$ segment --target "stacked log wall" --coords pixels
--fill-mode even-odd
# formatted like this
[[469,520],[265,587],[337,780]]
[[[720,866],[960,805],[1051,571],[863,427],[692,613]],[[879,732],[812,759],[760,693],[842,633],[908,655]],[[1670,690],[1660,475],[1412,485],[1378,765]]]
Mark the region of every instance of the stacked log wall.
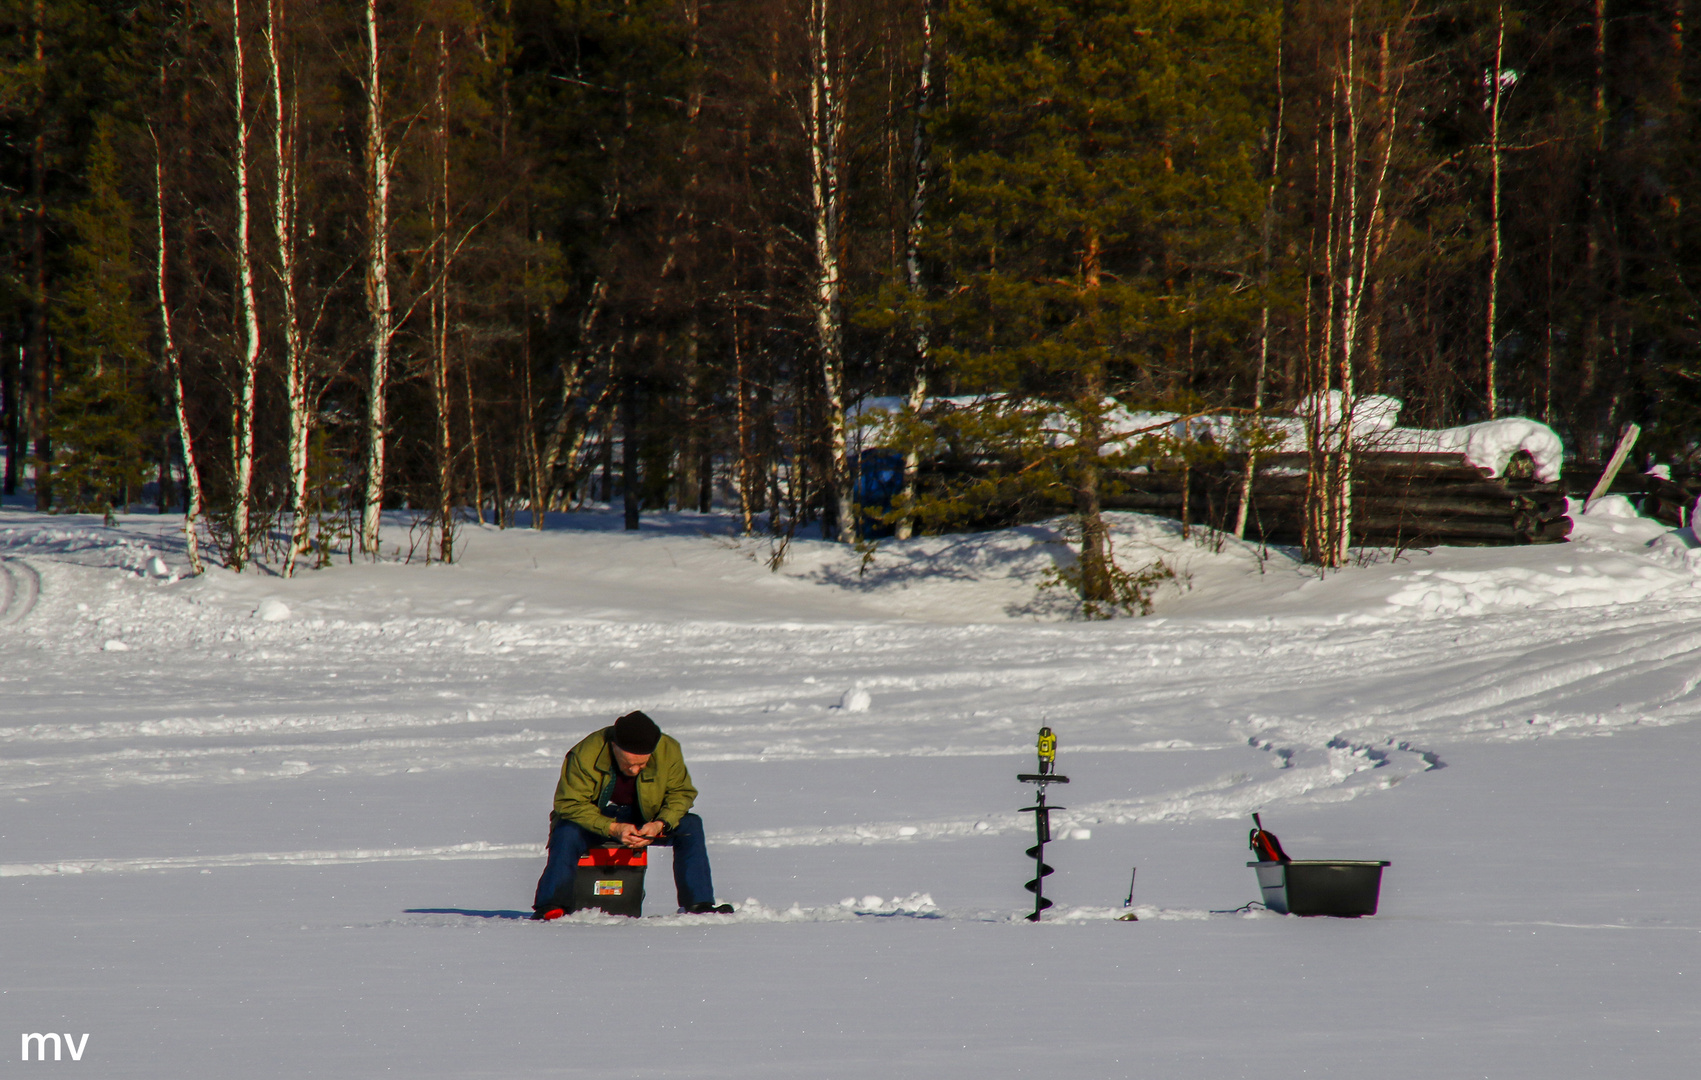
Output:
[[[1376,453],[1357,456],[1353,479],[1353,543],[1367,546],[1508,545],[1562,542],[1571,530],[1564,485],[1538,483],[1514,467],[1508,476],[1491,477],[1456,454]],[[1184,486],[1189,519],[1223,529],[1235,511],[1245,462],[1229,458],[1213,468],[1164,468],[1115,474],[1104,506],[1181,518]],[[1247,538],[1277,544],[1298,544],[1302,541],[1307,459],[1302,455],[1272,455],[1259,459],[1248,516]]]
[[[1506,475],[1493,478],[1458,454],[1385,452],[1356,455],[1353,482],[1353,544],[1378,547],[1501,546],[1563,542],[1573,529],[1566,496],[1583,498],[1601,472],[1581,467],[1558,483],[1537,483],[1528,458],[1515,458]],[[1227,455],[1208,466],[1167,463],[1145,471],[1110,471],[1101,501],[1105,509],[1143,512],[1226,530],[1232,528],[1244,473],[1244,458]],[[1283,546],[1301,544],[1308,477],[1305,455],[1267,455],[1259,458],[1245,538]],[[950,528],[993,529],[1068,513],[1070,505],[1033,491],[1013,492],[1009,498],[996,497]],[[1612,484],[1611,492],[1630,495],[1661,517],[1687,511],[1687,487],[1654,477],[1625,473]],[[917,476],[923,494],[942,495],[969,478],[986,476],[989,470],[973,463],[935,461]]]

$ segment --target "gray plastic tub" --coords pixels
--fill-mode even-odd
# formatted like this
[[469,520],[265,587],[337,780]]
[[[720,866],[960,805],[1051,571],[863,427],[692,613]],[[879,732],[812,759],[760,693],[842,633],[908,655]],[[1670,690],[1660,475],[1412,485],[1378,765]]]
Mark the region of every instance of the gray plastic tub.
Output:
[[1274,912],[1304,916],[1356,917],[1377,914],[1382,868],[1391,864],[1387,861],[1351,860],[1296,860],[1288,862],[1248,862],[1256,873],[1265,906]]

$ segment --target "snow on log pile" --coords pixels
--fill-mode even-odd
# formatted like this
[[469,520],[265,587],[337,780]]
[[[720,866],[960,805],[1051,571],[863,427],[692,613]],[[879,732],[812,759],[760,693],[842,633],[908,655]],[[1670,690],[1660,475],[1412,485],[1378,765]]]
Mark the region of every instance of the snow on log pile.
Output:
[[[1333,391],[1303,400],[1293,417],[1260,417],[1255,424],[1278,444],[1259,455],[1248,516],[1247,538],[1287,544],[1301,542],[1313,429],[1322,427],[1326,442],[1351,428],[1353,482],[1352,542],[1375,546],[1452,545],[1513,545],[1564,541],[1571,531],[1566,495],[1578,495],[1574,485],[1561,484],[1563,448],[1559,435],[1545,424],[1518,416],[1438,430],[1396,427],[1403,403],[1392,396],[1366,395],[1354,403],[1349,424],[1343,423],[1341,393]],[[1143,444],[1155,448],[1158,461],[1132,470],[1112,471],[1102,506],[1144,512],[1232,529],[1244,478],[1247,416],[1136,412],[1117,407],[1107,415],[1107,456]],[[865,400],[854,412],[865,452],[881,453],[889,417],[903,411],[899,398]],[[947,487],[952,477],[981,474],[987,466],[972,454],[928,461],[918,475],[923,489]],[[1002,398],[930,398],[921,412],[1008,408]],[[1057,512],[1058,506],[1011,506],[978,524],[990,528]],[[1686,516],[1694,495],[1664,480],[1657,507]],[[1641,492],[1658,478],[1624,476],[1612,486],[1615,493]],[[1191,443],[1214,450],[1206,455],[1178,453],[1175,448]],[[1065,430],[1068,421],[1059,414],[1053,426]]]
[[[1586,499],[1603,473],[1601,463],[1574,463],[1562,476],[1563,444],[1550,426],[1528,418],[1510,417],[1444,429],[1399,428],[1400,399],[1368,394],[1354,402],[1350,424],[1354,481],[1353,542],[1377,545],[1511,545],[1562,541],[1571,533],[1566,498]],[[1210,445],[1219,451],[1210,465],[1183,466],[1180,455],[1152,466],[1114,473],[1103,506],[1152,513],[1219,527],[1232,526],[1244,474],[1246,415],[1183,415],[1111,408],[1106,417],[1107,457],[1146,441]],[[1246,535],[1276,543],[1300,543],[1311,427],[1342,430],[1341,394],[1335,390],[1302,401],[1292,417],[1260,417],[1255,424],[1278,444],[1259,455]],[[1641,514],[1675,527],[1686,527],[1701,490],[1701,478],[1675,480],[1661,471],[1643,473],[1626,468],[1616,475],[1607,491],[1626,496]],[[905,411],[902,398],[868,398],[849,409],[859,453],[884,455],[892,418]],[[988,464],[973,453],[942,453],[921,465],[921,488],[941,490],[960,477],[984,475]],[[1002,397],[931,397],[922,406],[922,414],[975,410],[1001,411],[1016,407]],[[1035,502],[988,513],[977,527],[999,527],[1052,514],[1065,507]],[[1048,418],[1055,442],[1068,444],[1067,418],[1058,413]]]
[[[1429,430],[1395,426],[1404,403],[1395,398],[1370,394],[1354,402],[1349,423],[1344,423],[1341,393],[1333,391],[1303,400],[1293,418],[1264,418],[1258,425],[1282,441],[1258,458],[1248,516],[1247,537],[1277,543],[1301,543],[1313,430],[1321,427],[1325,444],[1349,430],[1352,446],[1352,542],[1376,546],[1455,545],[1513,545],[1564,541],[1572,529],[1561,479],[1563,442],[1549,426],[1526,418],[1505,418],[1452,428]],[[1222,446],[1221,462],[1210,467],[1162,467],[1119,473],[1104,506],[1175,516],[1219,527],[1232,527],[1245,469],[1241,418],[1216,416],[1168,419],[1174,437]],[[1125,414],[1116,426],[1131,433],[1167,422],[1160,414]]]
[[[1373,546],[1456,545],[1513,545],[1564,541],[1572,528],[1561,473],[1563,446],[1558,434],[1545,424],[1517,416],[1435,431],[1395,426],[1403,404],[1397,399],[1380,395],[1361,398],[1351,411],[1352,542]],[[1247,537],[1278,543],[1300,543],[1311,458],[1309,429],[1319,425],[1328,433],[1345,430],[1338,391],[1303,401],[1296,417],[1263,421],[1263,427],[1282,437],[1278,446],[1258,458],[1248,515]],[[1107,506],[1188,517],[1221,528],[1238,508],[1245,458],[1232,434],[1213,418],[1206,435],[1194,435],[1226,447],[1221,465],[1210,468],[1160,468],[1119,474],[1121,491],[1104,499]]]

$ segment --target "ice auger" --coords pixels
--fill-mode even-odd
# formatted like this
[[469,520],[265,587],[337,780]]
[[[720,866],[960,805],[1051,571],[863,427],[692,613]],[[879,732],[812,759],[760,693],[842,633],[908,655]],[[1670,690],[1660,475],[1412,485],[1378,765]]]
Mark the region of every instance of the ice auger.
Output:
[[1034,812],[1036,816],[1036,831],[1037,843],[1026,851],[1026,855],[1034,859],[1036,867],[1034,879],[1026,883],[1025,888],[1035,894],[1034,912],[1026,917],[1028,921],[1040,921],[1043,910],[1052,906],[1052,902],[1043,896],[1043,879],[1055,871],[1043,861],[1044,846],[1050,839],[1049,812],[1063,807],[1048,807],[1046,803],[1046,785],[1053,783],[1070,783],[1069,778],[1055,773],[1056,737],[1049,727],[1041,727],[1038,736],[1038,772],[1033,774],[1018,774],[1018,781],[1037,784],[1036,805],[1023,808],[1018,812]]

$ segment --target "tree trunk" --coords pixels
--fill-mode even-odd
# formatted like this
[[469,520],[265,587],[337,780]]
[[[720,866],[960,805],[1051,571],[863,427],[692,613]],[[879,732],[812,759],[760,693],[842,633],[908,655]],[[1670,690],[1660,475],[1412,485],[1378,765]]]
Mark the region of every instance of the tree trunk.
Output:
[[541,456],[541,467],[551,486],[562,469],[572,469],[575,458],[575,448],[582,443],[591,418],[577,418],[576,403],[585,386],[586,379],[597,369],[604,351],[595,344],[598,325],[608,296],[609,274],[599,273],[593,282],[577,323],[577,346],[566,353],[560,363],[560,390]]
[[522,413],[522,463],[527,481],[529,509],[529,524],[534,531],[541,531],[545,526],[545,514],[547,499],[547,486],[544,481],[537,435],[536,411],[532,372],[533,368],[529,311],[522,329],[521,373]]
[[[1584,280],[1584,315],[1581,347],[1582,359],[1579,383],[1579,405],[1590,411],[1599,385],[1601,338],[1600,310],[1604,302],[1600,282],[1600,259],[1603,230],[1607,227],[1604,186],[1608,108],[1606,94],[1607,17],[1605,0],[1593,0],[1593,66],[1591,150],[1586,178],[1588,207],[1585,229]],[[1598,455],[1603,448],[1598,422],[1590,422],[1591,430],[1579,434],[1584,442],[1583,451]]]
[[735,300],[731,313],[731,325],[734,368],[735,413],[734,418],[736,477],[739,505],[741,534],[748,536],[753,532],[753,501],[751,488],[752,476],[750,457],[750,432],[745,351],[743,346],[745,329],[742,312]]
[[284,577],[292,576],[299,556],[306,551],[309,522],[308,503],[308,450],[312,421],[308,406],[307,361],[298,312],[295,226],[298,188],[296,147],[297,117],[293,92],[285,92],[281,40],[283,0],[266,0],[266,39],[268,72],[273,108],[273,224],[283,317],[286,400],[289,426],[288,465],[292,527],[283,569]]
[[382,75],[376,0],[365,0],[366,69],[363,82],[367,98],[367,125],[366,130],[368,246],[366,276],[366,293],[369,323],[368,407],[365,426],[367,444],[365,497],[360,539],[362,550],[375,558],[379,553],[380,520],[385,480],[386,401],[390,350],[394,332],[389,276],[389,191],[393,164],[385,126]]
[[467,443],[471,457],[471,473],[473,484],[474,506],[478,522],[481,526],[485,524],[484,509],[482,463],[477,427],[475,400],[473,389],[470,363],[461,365],[466,399]]
[[[1270,172],[1265,209],[1261,226],[1260,267],[1260,287],[1264,293],[1260,319],[1258,364],[1255,378],[1252,419],[1255,426],[1261,418],[1268,370],[1271,306],[1269,293],[1273,238],[1280,173],[1280,151],[1284,128],[1285,103],[1282,40],[1287,28],[1284,23],[1278,26],[1278,47],[1275,59],[1276,113],[1272,127]],[[1257,463],[1257,452],[1249,444],[1245,462],[1234,530],[1236,539],[1244,539]]]
[[249,130],[247,112],[245,58],[242,35],[241,0],[231,0],[233,59],[233,103],[236,122],[234,157],[236,188],[236,222],[235,253],[237,273],[237,306],[241,322],[238,392],[233,402],[231,417],[233,432],[233,497],[230,527],[230,566],[239,571],[248,563],[251,545],[250,524],[254,454],[254,416],[260,347],[260,335],[251,249],[251,206],[248,169]]
[[[1115,591],[1112,579],[1108,532],[1102,516],[1101,493],[1104,401],[1106,391],[1105,372],[1101,361],[1093,358],[1082,375],[1081,391],[1077,406],[1079,417],[1076,445],[1074,505],[1081,530],[1080,577],[1079,586],[1081,601],[1090,608],[1114,603]],[[1096,232],[1089,232],[1085,240],[1082,268],[1083,299],[1090,305],[1102,283],[1100,239]]]
[[448,352],[450,243],[450,170],[448,108],[446,85],[448,53],[445,31],[439,29],[433,103],[435,125],[432,215],[433,247],[432,282],[429,313],[430,331],[431,380],[436,423],[437,506],[438,556],[443,563],[454,562],[454,506],[451,377]]
[[1079,594],[1083,603],[1090,606],[1108,605],[1114,602],[1114,591],[1111,579],[1108,531],[1102,516],[1100,452],[1103,444],[1102,418],[1104,389],[1103,374],[1096,363],[1087,374],[1078,406],[1080,419],[1076,448],[1074,507],[1081,531]]
[[19,442],[22,432],[19,417],[23,396],[21,392],[22,361],[25,353],[22,348],[14,348],[6,341],[4,353],[0,358],[0,397],[0,411],[4,414],[5,468],[4,480],[0,482],[0,489],[6,496],[15,494],[21,466],[21,456]]
[[24,393],[27,398],[25,420],[26,440],[34,443],[34,481],[36,510],[45,512],[52,507],[51,467],[51,444],[47,428],[52,376],[49,348],[46,248],[47,244],[47,221],[45,200],[47,111],[45,84],[45,0],[36,0],[33,9],[33,60],[37,75],[34,134],[31,140],[31,176],[30,227],[31,238],[30,293],[31,318]]
[[845,116],[842,58],[831,28],[833,0],[810,0],[808,23],[809,45],[809,141],[814,267],[814,330],[821,366],[821,382],[829,461],[829,474],[826,493],[837,541],[851,544],[856,536],[845,416],[843,315],[839,253],[841,216],[840,172]]
[[702,249],[700,223],[703,170],[701,133],[704,92],[701,74],[701,13],[699,0],[686,0],[684,7],[688,29],[687,54],[692,73],[686,104],[686,130],[683,151],[687,166],[683,213],[684,255],[682,262],[688,311],[685,330],[686,346],[686,375],[690,388],[688,431],[684,440],[679,501],[682,511],[689,501],[703,514],[709,511],[712,500],[713,480],[707,421],[712,391],[708,390],[709,374],[701,366],[703,319]]
[[[1320,325],[1324,337],[1312,370],[1308,428],[1309,456],[1305,542],[1307,559],[1327,569],[1344,565],[1350,550],[1352,522],[1353,417],[1356,405],[1360,347],[1386,232],[1391,226],[1386,203],[1398,130],[1410,11],[1374,29],[1379,69],[1373,82],[1361,65],[1358,1],[1348,0],[1345,31],[1327,70],[1332,87],[1327,123],[1328,193],[1320,221],[1325,232],[1321,277],[1326,299]],[[1395,60],[1394,42],[1398,39],[1401,59]]]
[[183,450],[185,486],[185,510],[184,531],[187,555],[194,575],[204,572],[198,545],[197,521],[202,511],[202,495],[192,435],[187,417],[180,359],[173,331],[167,284],[167,251],[164,206],[165,197],[162,153],[156,137],[155,142],[156,246],[156,271],[155,278],[158,310],[161,324],[162,350],[171,386],[176,425]]
[[[933,17],[935,0],[921,0],[921,52],[915,97],[916,102],[912,146],[912,186],[905,240],[905,262],[906,282],[912,304],[922,297],[920,239],[929,193],[931,162],[931,141],[928,129],[934,97],[933,62]],[[906,398],[906,411],[912,425],[925,404],[928,387],[930,336],[926,317],[912,313],[914,354],[912,375]],[[907,440],[903,461],[903,484],[898,501],[903,512],[894,525],[894,536],[902,541],[913,536],[915,520],[911,510],[916,500],[916,474],[919,464],[919,450],[913,437]]]
[[621,466],[624,506],[624,527],[628,532],[640,529],[641,501],[639,487],[640,481],[637,425],[636,420],[636,391],[632,377],[628,374],[623,387],[620,409],[622,456]]
[[1485,391],[1488,417],[1492,419],[1498,415],[1496,352],[1498,336],[1498,300],[1501,264],[1502,224],[1501,191],[1502,172],[1501,127],[1505,32],[1505,6],[1503,1],[1496,4],[1496,44],[1488,100],[1491,168],[1489,273],[1487,286],[1484,353]]

